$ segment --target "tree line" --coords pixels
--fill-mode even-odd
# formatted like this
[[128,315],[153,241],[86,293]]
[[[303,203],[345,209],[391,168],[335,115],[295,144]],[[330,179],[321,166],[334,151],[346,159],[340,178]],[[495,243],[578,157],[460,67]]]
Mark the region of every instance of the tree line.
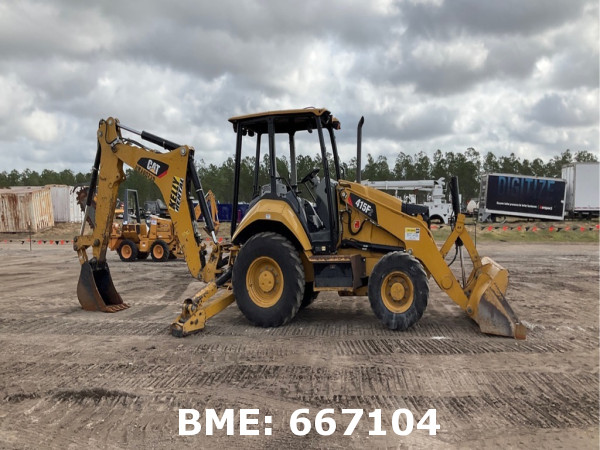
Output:
[[71,169],[66,169],[60,172],[49,169],[45,169],[40,173],[28,169],[21,172],[14,170],[8,172],[4,171],[0,172],[0,188],[12,186],[43,186],[51,184],[57,184],[73,186],[89,183],[91,174],[87,173],[74,173]]
[[[522,160],[514,154],[498,157],[490,152],[482,155],[472,147],[463,152],[444,152],[437,150],[431,159],[424,151],[413,155],[400,152],[391,164],[385,156],[374,157],[368,153],[362,172],[362,180],[380,181],[391,180],[423,180],[444,178],[447,180],[454,175],[458,176],[460,189],[463,199],[478,198],[480,178],[483,173],[505,173],[560,178],[562,166],[568,163],[598,161],[597,155],[587,151],[572,152],[567,150],[545,162],[540,158]],[[51,184],[81,185],[89,183],[90,173],[75,173],[68,169],[58,172],[45,168],[41,173],[26,169],[21,172],[16,170],[0,172],[0,187],[17,186],[40,186]],[[221,164],[206,164],[202,161],[197,161],[197,170],[205,191],[212,190],[219,202],[231,204],[233,191],[234,160],[230,157]],[[160,193],[157,187],[131,168],[126,171],[127,179],[120,185],[119,196],[123,200],[125,189],[136,189],[141,202],[160,198]],[[255,164],[255,158],[249,156],[241,160],[240,173],[240,187],[239,202],[249,202],[253,196],[253,176]],[[297,160],[297,173],[299,179],[315,168],[321,167],[320,156],[298,155]],[[342,177],[349,180],[356,180],[356,158],[352,158],[348,163],[342,163]],[[268,184],[268,158],[266,154],[259,164],[259,185]],[[277,158],[278,175],[289,180],[290,167],[289,162],[285,157]],[[334,167],[331,160],[330,167]]]
[[[374,157],[368,154],[362,168],[361,175],[362,180],[378,181],[395,180],[427,180],[443,178],[447,181],[454,175],[459,178],[459,187],[463,199],[478,198],[481,175],[485,173],[501,173],[560,178],[563,165],[575,162],[585,162],[598,161],[597,155],[587,151],[572,152],[567,150],[545,162],[540,158],[522,160],[513,153],[508,156],[498,157],[489,151],[483,156],[472,147],[461,153],[436,151],[431,159],[424,151],[411,155],[400,152],[391,165],[385,156]],[[231,202],[234,167],[234,158],[229,158],[220,165],[200,163],[197,168],[205,190],[211,189],[220,202]],[[240,201],[249,202],[252,198],[253,177],[255,162],[254,157],[246,157],[241,161],[240,174]],[[297,173],[299,179],[314,168],[320,167],[321,155],[310,156],[300,155],[297,159]],[[356,179],[356,158],[352,158],[348,163],[342,163],[342,177],[352,181]],[[268,159],[266,155],[260,163],[259,185],[268,184]],[[284,157],[277,159],[278,174],[289,180],[289,161]],[[329,165],[333,167],[332,160]]]

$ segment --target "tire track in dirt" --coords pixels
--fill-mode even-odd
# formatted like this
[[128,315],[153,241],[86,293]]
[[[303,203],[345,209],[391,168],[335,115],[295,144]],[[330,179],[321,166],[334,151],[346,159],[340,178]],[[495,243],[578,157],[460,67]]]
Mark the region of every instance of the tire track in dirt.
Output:
[[[237,365],[210,368],[191,364],[165,366],[141,364],[107,363],[98,364],[56,363],[47,365],[46,369],[64,381],[55,384],[61,400],[78,399],[72,380],[77,378],[82,384],[81,398],[87,400],[102,397],[135,396],[136,388],[143,387],[166,393],[173,391],[181,392],[208,389],[213,392],[222,387],[234,387],[238,389],[266,392],[288,400],[300,400],[304,402],[325,397],[331,399],[337,395],[353,395],[376,398],[382,391],[393,393],[403,392],[435,398],[462,392],[470,392],[473,397],[503,398],[510,391],[510,396],[526,403],[528,397],[545,398],[564,406],[575,401],[580,405],[596,405],[593,409],[596,416],[589,416],[588,420],[597,420],[596,388],[597,374],[589,373],[568,374],[537,372],[472,372],[466,378],[463,371],[449,370],[419,370],[377,365],[335,369],[309,366],[280,366],[271,364]],[[32,362],[13,366],[20,374],[20,382],[26,382],[35,377],[36,364]],[[6,397],[16,403],[36,398],[39,393],[21,393]],[[89,373],[103,373],[102,379],[94,380]],[[116,391],[113,380],[120,380]]]
[[[186,342],[197,341],[216,336],[235,336],[239,338],[265,338],[283,340],[298,338],[327,338],[329,342],[335,342],[337,355],[385,355],[398,353],[407,354],[469,354],[511,352],[536,353],[565,352],[597,346],[598,327],[592,326],[574,328],[566,327],[560,334],[560,326],[545,331],[539,328],[529,333],[528,340],[522,341],[481,335],[476,325],[469,322],[463,327],[423,320],[408,332],[394,332],[383,328],[377,323],[358,322],[352,329],[345,320],[325,323],[318,321],[310,327],[303,321],[297,321],[284,327],[272,329],[263,329],[249,325],[236,309],[232,309],[219,317],[221,323],[209,322],[206,329],[199,334],[187,338]],[[0,318],[2,333],[17,334],[27,329],[31,334],[50,335],[125,336],[133,335],[148,336],[162,336],[166,339],[172,339],[169,330],[170,322],[161,317],[175,318],[171,307],[164,305],[148,305],[129,310],[128,316],[122,312],[118,319],[97,314],[91,316],[77,310],[58,317],[54,314],[31,315],[23,313],[22,318],[15,315]],[[227,351],[231,346],[210,347],[200,343],[202,351],[210,352]],[[572,335],[576,330],[580,339],[556,340],[556,334]],[[315,314],[322,312],[316,309]],[[580,338],[586,335],[589,339]]]
[[134,325],[127,320],[113,321],[97,321],[85,320],[69,321],[64,318],[48,317],[37,317],[33,318],[0,318],[0,327],[2,327],[3,333],[18,333],[24,330],[30,330],[32,334],[51,336],[54,335],[68,335],[81,334],[91,336],[115,336],[140,335],[149,336],[168,335],[168,325],[163,322],[141,322]]
[[482,340],[478,342],[468,338],[436,340],[432,345],[430,340],[420,338],[399,340],[393,339],[363,339],[341,340],[336,343],[336,355],[371,355],[375,356],[397,354],[430,355],[456,355],[509,352],[522,353],[564,353],[581,349],[590,348],[590,344],[583,341],[555,342],[542,341],[536,342],[527,341],[518,343],[505,340],[494,340],[490,338],[486,341]]

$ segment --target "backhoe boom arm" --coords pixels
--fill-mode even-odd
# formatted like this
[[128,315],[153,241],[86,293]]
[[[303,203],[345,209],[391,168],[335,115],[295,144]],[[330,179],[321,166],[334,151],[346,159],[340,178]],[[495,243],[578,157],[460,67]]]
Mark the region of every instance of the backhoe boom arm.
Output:
[[[212,281],[220,271],[221,246],[217,244],[213,223],[201,184],[194,165],[194,148],[184,145],[179,145],[146,132],[138,132],[119,124],[118,119],[110,118],[100,121],[97,135],[98,147],[86,204],[86,216],[95,191],[96,197],[95,226],[90,235],[84,235],[84,225],[80,236],[75,237],[74,243],[82,268],[78,289],[78,297],[84,309],[112,312],[123,308],[123,302],[113,286],[106,262],[106,256],[118,193],[119,186],[125,179],[123,168],[124,163],[143,175],[158,187],[167,206],[173,225],[174,231],[184,255],[189,270],[192,276],[207,282]],[[206,255],[206,245],[202,242],[192,202],[195,194],[198,199],[205,223],[214,243],[208,265]],[[144,139],[159,145],[169,151],[163,152],[149,149],[134,141],[122,137],[121,129],[138,134]],[[91,247],[92,257],[89,261],[87,251]]]

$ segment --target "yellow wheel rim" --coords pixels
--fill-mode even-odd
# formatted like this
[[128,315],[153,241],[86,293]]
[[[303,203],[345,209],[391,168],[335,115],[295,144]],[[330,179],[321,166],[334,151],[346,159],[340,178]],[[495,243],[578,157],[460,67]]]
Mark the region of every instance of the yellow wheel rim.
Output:
[[384,304],[389,311],[393,313],[403,313],[407,311],[413,303],[414,293],[414,287],[409,277],[404,272],[392,272],[384,278],[381,288],[381,296]]
[[126,259],[130,258],[132,255],[133,251],[130,245],[126,244],[121,247],[121,255]]
[[279,300],[282,294],[284,286],[283,273],[279,265],[272,259],[268,257],[259,257],[253,261],[248,269],[246,277],[246,284],[251,300],[257,305],[263,308],[269,308],[276,304]]
[[164,250],[162,246],[160,245],[155,245],[153,251],[154,255],[157,259],[161,259],[162,258],[164,254]]

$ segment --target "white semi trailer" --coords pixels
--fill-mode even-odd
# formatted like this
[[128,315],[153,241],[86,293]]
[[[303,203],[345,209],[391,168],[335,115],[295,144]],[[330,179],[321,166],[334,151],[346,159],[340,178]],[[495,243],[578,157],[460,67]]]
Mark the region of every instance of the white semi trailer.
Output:
[[565,208],[566,214],[570,217],[598,217],[600,210],[600,162],[578,162],[563,166],[561,177],[567,181],[566,192],[566,203]]

